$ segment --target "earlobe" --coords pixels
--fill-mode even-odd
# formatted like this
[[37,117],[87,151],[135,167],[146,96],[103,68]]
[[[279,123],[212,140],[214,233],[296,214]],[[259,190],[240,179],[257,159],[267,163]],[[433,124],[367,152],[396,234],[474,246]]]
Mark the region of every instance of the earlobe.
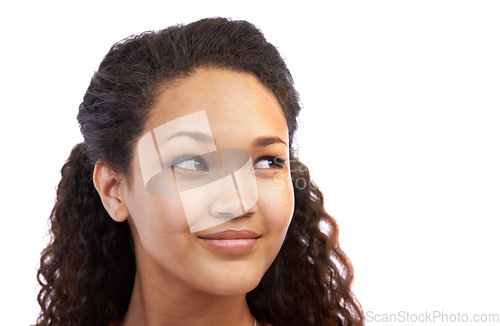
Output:
[[123,199],[122,183],[118,175],[107,166],[99,162],[94,166],[93,179],[94,185],[101,198],[103,205],[111,218],[117,222],[122,222],[126,220],[129,215],[128,207]]

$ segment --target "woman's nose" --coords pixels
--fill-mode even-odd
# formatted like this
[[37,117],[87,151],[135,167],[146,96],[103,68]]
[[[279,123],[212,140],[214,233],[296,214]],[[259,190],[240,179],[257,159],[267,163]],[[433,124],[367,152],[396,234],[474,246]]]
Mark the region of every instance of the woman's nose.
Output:
[[[222,218],[234,218],[243,214],[244,212],[241,204],[239,198],[219,198],[213,202],[210,206],[210,211],[212,216]],[[227,197],[233,197],[232,195]]]

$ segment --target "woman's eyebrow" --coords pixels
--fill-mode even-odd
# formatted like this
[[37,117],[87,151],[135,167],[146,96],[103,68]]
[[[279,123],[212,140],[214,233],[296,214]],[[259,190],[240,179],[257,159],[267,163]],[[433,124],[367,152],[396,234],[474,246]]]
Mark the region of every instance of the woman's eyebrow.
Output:
[[173,134],[166,139],[166,141],[170,141],[174,138],[181,137],[186,136],[184,137],[189,137],[199,142],[207,143],[212,142],[215,140],[209,135],[201,132],[191,131],[180,131]]
[[288,147],[288,145],[285,141],[280,138],[276,136],[263,136],[256,138],[253,143],[253,146],[256,147],[263,147],[271,145],[277,143],[281,143]]

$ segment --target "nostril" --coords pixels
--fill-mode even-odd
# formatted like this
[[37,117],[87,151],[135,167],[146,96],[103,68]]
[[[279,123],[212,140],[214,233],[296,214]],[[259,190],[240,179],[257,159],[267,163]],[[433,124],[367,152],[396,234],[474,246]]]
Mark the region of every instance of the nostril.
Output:
[[223,218],[234,218],[235,216],[235,215],[231,213],[220,212],[212,215],[216,216],[214,217]]
[[213,216],[221,218],[234,218],[241,215],[243,213],[238,201],[230,201],[226,202],[216,201],[210,206],[210,212]]
[[254,212],[248,212],[244,214],[240,217],[250,217],[254,215],[256,213]]

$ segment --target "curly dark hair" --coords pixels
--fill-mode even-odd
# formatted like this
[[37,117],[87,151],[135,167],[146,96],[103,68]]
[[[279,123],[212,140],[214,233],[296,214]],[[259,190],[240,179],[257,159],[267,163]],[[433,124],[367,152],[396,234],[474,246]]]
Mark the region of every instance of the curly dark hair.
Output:
[[[57,190],[57,200],[50,217],[51,229],[51,241],[42,253],[37,278],[42,287],[37,298],[42,309],[36,325],[105,325],[124,316],[128,306],[134,283],[135,269],[134,245],[128,223],[117,223],[109,217],[92,182],[93,167],[98,160],[107,163],[115,172],[129,176],[133,147],[142,132],[160,85],[188,76],[200,67],[216,67],[253,74],[275,95],[286,116],[291,144],[297,127],[297,117],[301,108],[291,75],[278,51],[253,24],[243,21],[234,21],[222,18],[209,18],[185,25],[179,25],[130,37],[113,45],[92,78],[78,113],[78,120],[85,141],[75,146],[62,169],[62,177]],[[312,183],[307,168],[297,158],[295,151],[290,147],[292,182],[301,179],[313,187],[295,187],[295,208],[293,218],[281,250],[257,287],[247,295],[247,301],[253,315],[259,320],[276,326],[305,325],[360,325],[364,323],[363,310],[351,291],[353,269],[349,260],[339,246],[337,223],[324,209],[322,193]]]

